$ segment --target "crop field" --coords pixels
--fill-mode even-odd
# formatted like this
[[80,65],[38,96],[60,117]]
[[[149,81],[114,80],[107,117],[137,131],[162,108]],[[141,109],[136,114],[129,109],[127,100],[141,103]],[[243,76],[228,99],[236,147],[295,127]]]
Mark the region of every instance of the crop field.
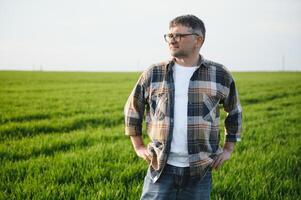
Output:
[[[143,180],[147,169],[147,163],[136,156],[128,137],[124,135],[123,116],[123,106],[140,73],[98,73],[76,72],[34,72],[0,71],[0,199],[103,199],[107,200],[132,199],[139,199],[142,189]],[[234,152],[229,160],[218,170],[213,172],[213,187],[210,199],[223,199],[246,200],[250,199],[269,200],[281,199],[294,200],[301,199],[301,72],[295,72],[243,72],[233,73],[239,93],[243,109],[243,130],[242,141],[236,144]],[[221,130],[225,115],[221,117]],[[146,144],[148,139],[145,133],[144,138]]]

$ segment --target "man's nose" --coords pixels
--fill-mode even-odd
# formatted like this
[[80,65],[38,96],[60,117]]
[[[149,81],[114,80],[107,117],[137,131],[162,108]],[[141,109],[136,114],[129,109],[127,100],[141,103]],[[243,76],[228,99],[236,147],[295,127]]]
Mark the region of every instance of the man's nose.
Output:
[[177,42],[175,38],[176,37],[172,37],[170,41],[170,44],[176,44]]

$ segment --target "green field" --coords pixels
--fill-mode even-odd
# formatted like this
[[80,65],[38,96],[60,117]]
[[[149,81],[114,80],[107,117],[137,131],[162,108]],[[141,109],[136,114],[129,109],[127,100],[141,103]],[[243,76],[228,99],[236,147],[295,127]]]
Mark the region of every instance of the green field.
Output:
[[[123,125],[123,106],[139,75],[138,73],[93,73],[39,72],[18,72],[0,71],[0,199],[139,199],[147,164],[135,155],[128,137],[124,136]],[[220,170],[213,173],[213,188],[210,199],[255,199],[266,200],[283,199],[292,200],[301,198],[301,73],[292,72],[234,73],[244,113],[244,130],[241,142],[237,144],[230,161],[226,162]]]

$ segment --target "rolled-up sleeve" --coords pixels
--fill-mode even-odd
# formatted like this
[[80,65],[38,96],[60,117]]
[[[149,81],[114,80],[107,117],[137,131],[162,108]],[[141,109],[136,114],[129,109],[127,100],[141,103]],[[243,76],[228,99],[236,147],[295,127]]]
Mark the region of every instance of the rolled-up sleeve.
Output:
[[228,96],[224,99],[224,109],[227,113],[227,115],[225,119],[225,141],[228,142],[236,142],[241,140],[242,126],[242,109],[238,95],[238,93],[236,89],[234,80],[232,79],[230,84]]
[[127,101],[124,108],[125,124],[125,134],[129,136],[135,136],[142,135],[142,125],[144,114],[145,107],[146,103],[146,81],[145,74],[143,73],[138,80],[135,86],[127,100]]

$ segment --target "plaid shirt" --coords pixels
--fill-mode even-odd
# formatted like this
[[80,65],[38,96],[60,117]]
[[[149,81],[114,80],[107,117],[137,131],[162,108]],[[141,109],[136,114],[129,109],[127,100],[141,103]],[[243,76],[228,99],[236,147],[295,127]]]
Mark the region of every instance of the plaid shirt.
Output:
[[[200,56],[198,63],[198,67],[192,76],[190,80],[188,91],[187,124],[187,140],[190,171],[190,177],[202,178],[211,165],[215,157],[223,151],[219,144],[220,139],[219,132],[219,125],[220,117],[219,104],[221,104],[227,113],[225,121],[225,142],[234,142],[239,141],[242,128],[242,111],[234,81],[231,75],[223,65],[207,60]],[[173,70],[174,60],[154,65],[143,72],[128,99],[124,109],[125,119],[125,134],[129,136],[137,136],[142,135],[142,124],[145,112],[146,129],[151,141],[147,148],[153,157],[150,167],[151,172],[151,176],[154,182],[158,179],[167,161],[171,143],[173,130],[174,106],[174,100],[175,90],[173,76]]]

